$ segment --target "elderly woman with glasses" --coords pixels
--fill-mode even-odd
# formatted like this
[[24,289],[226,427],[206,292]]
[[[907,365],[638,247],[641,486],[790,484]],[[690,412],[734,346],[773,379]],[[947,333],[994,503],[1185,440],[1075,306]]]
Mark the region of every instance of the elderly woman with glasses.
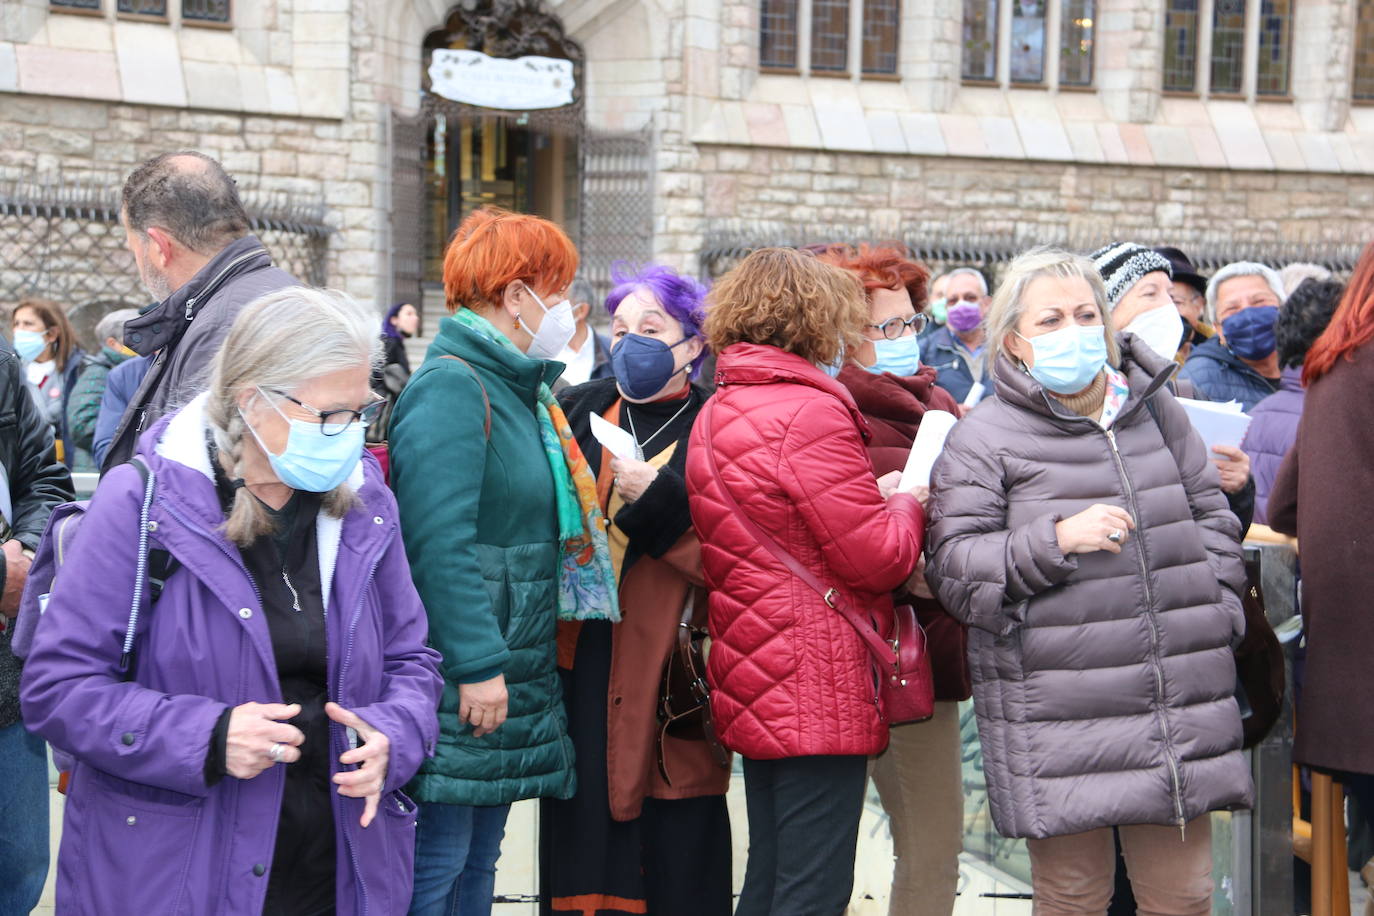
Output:
[[441,679],[400,536],[396,505],[373,458],[363,454],[363,429],[378,409],[368,384],[377,346],[373,312],[339,294],[292,287],[263,297],[240,313],[213,365],[209,391],[144,434],[138,459],[106,474],[53,585],[23,673],[21,697],[26,725],[75,758],[58,866],[57,907],[64,913],[146,912],[193,914],[403,913],[411,897],[416,807],[400,790],[436,746]]

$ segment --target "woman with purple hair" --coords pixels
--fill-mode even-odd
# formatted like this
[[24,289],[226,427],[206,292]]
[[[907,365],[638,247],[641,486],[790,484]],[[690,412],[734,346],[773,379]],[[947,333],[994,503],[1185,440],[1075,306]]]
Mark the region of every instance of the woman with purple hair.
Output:
[[[658,916],[728,916],[731,910],[731,838],[725,795],[729,779],[728,758],[706,726],[703,737],[687,737],[661,726],[658,709],[665,668],[678,648],[680,625],[704,627],[706,611],[698,541],[690,517],[684,473],[689,432],[708,393],[692,383],[707,355],[703,331],[705,286],[666,267],[617,265],[606,306],[612,317],[612,377],[569,388],[559,395],[573,433],[596,476],[620,593],[622,622],[559,623],[559,666],[571,737],[576,751],[577,795],[568,801],[544,800],[542,811],[543,912],[652,913]],[[615,457],[592,433],[594,415],[625,431],[634,453]]]
[[383,348],[383,359],[380,367],[374,369],[370,385],[376,394],[389,402],[381,417],[368,427],[368,441],[374,443],[387,441],[390,413],[411,375],[411,371],[404,341],[419,334],[420,317],[415,305],[402,301],[392,306],[383,318],[381,337]]

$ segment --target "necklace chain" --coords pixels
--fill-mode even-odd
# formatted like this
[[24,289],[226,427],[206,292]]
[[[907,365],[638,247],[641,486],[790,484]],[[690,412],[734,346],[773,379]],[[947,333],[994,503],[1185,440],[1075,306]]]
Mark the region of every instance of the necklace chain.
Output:
[[646,446],[660,434],[690,406],[692,399],[690,392],[683,405],[647,438],[641,441],[638,436],[628,402],[625,409],[627,419],[629,423],[631,432],[642,455]]

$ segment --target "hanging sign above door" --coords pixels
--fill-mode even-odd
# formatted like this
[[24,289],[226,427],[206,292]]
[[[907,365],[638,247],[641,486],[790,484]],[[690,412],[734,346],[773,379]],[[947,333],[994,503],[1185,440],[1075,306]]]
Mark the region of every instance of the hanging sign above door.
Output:
[[573,66],[570,60],[536,56],[527,56],[514,59],[494,58],[475,50],[435,49],[432,54],[429,70],[432,91],[446,99],[481,107],[510,110],[526,110],[556,108],[572,104],[574,83]]

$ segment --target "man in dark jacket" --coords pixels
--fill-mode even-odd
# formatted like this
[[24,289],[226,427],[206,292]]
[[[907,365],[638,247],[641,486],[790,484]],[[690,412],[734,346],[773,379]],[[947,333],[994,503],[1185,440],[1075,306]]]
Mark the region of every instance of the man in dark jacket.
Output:
[[1217,335],[1194,349],[1178,377],[1190,382],[1205,399],[1215,401],[1239,401],[1247,413],[1262,400],[1278,390],[1280,373],[1274,328],[1285,297],[1279,275],[1267,266],[1253,262],[1236,262],[1223,267],[1208,282],[1206,301],[1208,322],[1217,330]]
[[47,751],[42,740],[28,732],[22,724],[17,696],[20,665],[9,648],[12,628],[32,555],[54,507],[73,497],[71,478],[65,466],[55,460],[52,427],[39,413],[22,380],[18,358],[8,348],[0,348],[0,479],[0,545],[0,623],[6,627],[0,634],[0,824],[0,913],[27,913],[37,905],[46,879],[49,856]]
[[165,414],[174,412],[206,387],[210,362],[241,307],[266,293],[299,283],[289,274],[273,266],[267,250],[250,231],[250,223],[232,180],[215,160],[196,151],[156,155],[133,171],[123,188],[121,219],[144,285],[159,302],[125,324],[125,344],[144,356],[157,354],[127,409],[101,466],[104,472],[133,456],[140,433]]
[[988,377],[986,335],[983,320],[991,302],[986,278],[976,268],[956,268],[946,275],[946,325],[921,340],[921,364],[936,368],[938,385],[951,394],[956,401],[962,403],[968,400],[975,383],[983,386],[983,396],[992,393]]

